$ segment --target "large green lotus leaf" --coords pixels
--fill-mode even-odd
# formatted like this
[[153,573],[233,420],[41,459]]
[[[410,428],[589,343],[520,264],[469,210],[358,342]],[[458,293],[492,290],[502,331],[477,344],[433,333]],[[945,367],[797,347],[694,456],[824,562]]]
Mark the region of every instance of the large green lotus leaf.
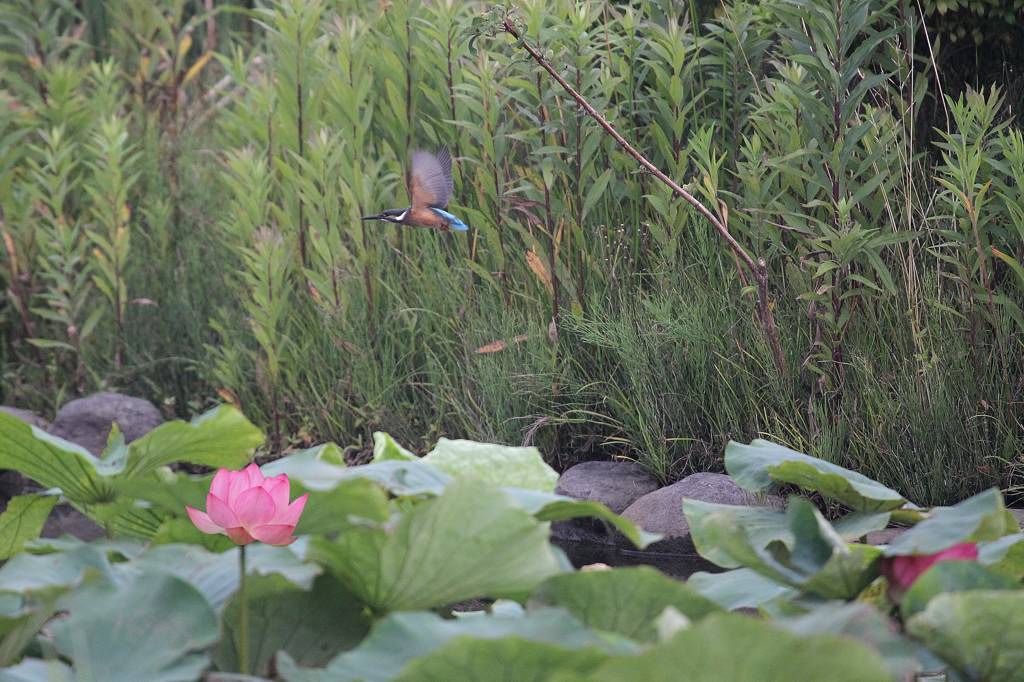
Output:
[[341,480],[358,479],[366,479],[377,483],[396,496],[411,496],[440,495],[452,479],[448,475],[425,463],[421,460],[409,461],[390,460],[349,468],[343,476]]
[[614,653],[636,652],[636,647],[627,642],[614,642],[589,630],[572,615],[561,609],[542,608],[528,613],[518,612],[475,615],[451,620],[442,618],[434,613],[418,612],[394,613],[379,621],[359,647],[334,658],[325,669],[301,668],[286,653],[278,657],[278,673],[285,682],[388,682],[397,678],[411,660],[429,654],[455,639],[493,640],[512,637],[531,642],[556,643],[565,650],[594,648]]
[[26,599],[23,595],[15,593],[4,592],[0,592],[0,623],[4,619],[16,617],[21,614],[24,608]]
[[900,609],[904,619],[924,610],[931,599],[941,594],[974,590],[1013,590],[1019,587],[1018,580],[990,571],[980,564],[969,561],[947,561],[935,564],[917,579],[903,597],[900,603]]
[[837,548],[824,566],[801,585],[805,592],[821,597],[835,599],[850,599],[855,597],[876,579],[880,571],[882,552],[880,548],[874,546],[858,544],[852,544],[845,547]]
[[607,654],[595,648],[571,650],[552,643],[544,643],[513,637],[496,640],[482,640],[463,637],[446,644],[438,650],[412,661],[396,679],[396,682],[512,682],[532,681],[543,682],[563,676],[582,679],[609,658]]
[[[239,552],[237,548],[228,552],[214,553],[194,545],[159,545],[151,548],[133,561],[115,564],[113,569],[119,576],[128,577],[154,573],[165,573],[186,581],[202,593],[214,608],[218,609],[237,591],[239,582]],[[309,589],[321,569],[317,565],[305,563],[293,552],[291,547],[274,547],[262,544],[254,544],[247,547],[247,575],[279,575],[299,589]]]
[[263,465],[260,470],[266,478],[286,473],[291,481],[301,483],[307,490],[329,490],[335,487],[345,474],[346,466],[341,449],[335,443],[327,443],[317,446],[292,452],[280,458]]
[[892,512],[869,513],[865,512],[853,512],[832,522],[833,529],[846,541],[855,541],[865,537],[868,533],[886,528],[891,520]]
[[978,544],[979,555],[978,561],[993,571],[1019,580],[1024,578],[1024,533],[1011,534],[993,541]]
[[749,568],[741,568],[720,573],[697,572],[691,575],[686,584],[700,594],[728,610],[743,608],[758,608],[771,601],[778,599],[787,599],[795,597],[799,594],[799,590],[765,576]]
[[62,590],[53,589],[48,591],[32,593],[0,592],[0,667],[6,667],[21,659],[26,648],[40,630],[57,612],[56,602]]
[[105,525],[112,532],[149,539],[158,531],[163,516],[153,510],[137,508],[131,501],[116,498],[115,482],[136,477],[146,477],[162,466],[175,461],[184,461],[204,465],[236,468],[248,461],[253,448],[263,441],[262,433],[234,408],[221,406],[189,422],[177,421],[165,423],[128,446],[115,428],[103,459],[98,459],[79,446],[59,439],[6,414],[0,414],[0,468],[14,469],[50,488],[58,488],[81,510]]
[[[401,455],[402,450],[387,435],[377,432],[375,436],[375,461],[368,465],[346,468],[338,451],[313,448],[292,454],[263,466],[262,471],[267,476],[285,473],[297,484],[296,492],[310,492],[310,500],[297,531],[301,534],[319,534],[337,531],[346,526],[345,517],[349,515],[375,520],[383,520],[382,498],[369,488],[356,488],[357,480],[362,486],[371,481],[396,496],[440,495],[455,477],[441,471],[427,458],[406,457]],[[660,539],[660,535],[646,532],[627,519],[615,514],[599,503],[579,500],[534,489],[506,487],[502,491],[541,521],[554,521],[583,517],[595,517],[609,523],[637,546],[642,548]],[[349,484],[354,487],[344,489],[338,487]]]
[[423,457],[422,461],[455,478],[467,478],[479,481],[495,487],[513,487],[553,493],[559,476],[543,459],[538,449],[534,447],[516,447],[462,440],[452,440],[441,438],[433,450]]
[[184,514],[184,506],[191,506],[198,509],[205,509],[205,499],[210,487],[213,475],[195,476],[173,472],[166,468],[161,468],[151,474],[128,479],[119,479],[112,482],[114,489],[124,497],[136,500],[142,500],[159,509],[178,514]]
[[635,657],[614,657],[585,678],[594,682],[678,682],[793,682],[797,680],[819,680],[831,682],[881,682],[892,680],[884,663],[870,648],[852,638],[832,635],[797,636],[767,622],[736,614],[719,614],[710,616]]
[[107,530],[108,534],[143,540],[151,539],[159,530],[161,525],[166,517],[166,513],[139,503],[130,498],[118,497],[112,501],[97,504],[75,505],[78,509]]
[[333,572],[367,604],[379,611],[404,610],[435,607],[479,596],[502,596],[527,592],[541,581],[560,571],[559,561],[548,542],[548,528],[499,491],[474,481],[455,481],[438,497],[407,507],[395,523],[354,526],[334,539],[312,538],[311,555]]
[[112,577],[110,562],[104,547],[83,544],[68,551],[42,555],[19,553],[0,568],[0,591],[18,593],[26,595],[47,595],[58,594],[81,583],[89,571],[108,577]]
[[212,552],[225,552],[238,546],[225,535],[217,534],[207,534],[198,530],[189,518],[175,517],[169,517],[164,519],[154,535],[149,540],[152,545],[173,544],[184,544],[195,545]]
[[137,540],[104,538],[87,542],[70,535],[65,535],[59,538],[39,538],[25,544],[25,550],[30,553],[41,554],[60,552],[68,552],[85,547],[91,547],[96,550],[102,551],[113,557],[118,561],[136,558],[145,550],[146,546]]
[[778,483],[787,483],[820,493],[826,497],[836,500],[859,512],[876,512],[894,510],[907,502],[899,493],[858,473],[765,440],[756,439],[748,445],[730,441],[726,447],[725,464],[727,471],[739,485],[753,492],[763,491]]
[[794,539],[789,523],[789,518],[785,512],[767,508],[718,504],[692,499],[683,499],[683,509],[695,547],[703,557],[724,568],[737,568],[741,566],[729,553],[720,549],[716,543],[714,536],[709,536],[704,520],[710,515],[716,513],[728,513],[735,522],[743,527],[751,545],[764,549],[774,542],[780,542],[788,547],[792,547]]
[[76,682],[75,677],[70,667],[59,661],[26,658],[15,666],[0,669],[0,682]]
[[[380,485],[369,479],[353,479],[341,481],[334,489],[326,491],[310,491],[308,500],[296,530],[296,534],[327,534],[340,531],[348,526],[350,519],[365,519],[381,522],[387,519],[389,513],[387,493]],[[300,486],[293,490],[293,499],[303,492]]]
[[983,591],[979,590],[938,595],[930,601],[924,611],[912,617],[906,624],[908,633],[924,642],[928,647],[971,680],[979,682],[1024,682],[1024,591]]
[[179,461],[204,466],[237,469],[249,462],[254,449],[265,441],[262,432],[237,409],[226,404],[212,409],[188,422],[177,420],[164,423],[128,445],[123,468],[119,476],[125,478],[139,477],[152,472],[160,467]]
[[643,548],[661,539],[661,535],[645,531],[628,519],[613,512],[604,505],[595,501],[581,500],[546,492],[517,488],[505,487],[502,491],[541,521],[550,522],[585,517],[597,518],[609,524],[639,548]]
[[667,577],[653,568],[643,566],[611,570],[583,571],[554,576],[543,583],[533,592],[530,603],[566,608],[591,629],[617,633],[639,641],[656,641],[658,636],[655,620],[668,606],[692,620],[698,620],[710,613],[721,611],[720,607],[685,584]]
[[936,553],[958,543],[996,540],[1010,532],[1017,533],[1016,529],[1007,527],[1007,515],[1002,496],[998,489],[989,489],[953,506],[937,508],[930,513],[927,519],[895,538],[884,550],[885,556],[922,555]]
[[76,682],[109,682],[113,680],[145,680],[149,682],[194,682],[209,665],[209,656],[204,650],[217,641],[218,631],[216,615],[204,596],[191,585],[169,574],[145,573],[120,584],[102,580],[92,580],[65,597],[63,607],[71,614],[51,625],[54,644],[58,652],[72,661]]
[[792,497],[784,517],[789,529],[788,535],[781,532],[781,517],[752,513],[741,507],[684,503],[688,510],[687,519],[694,538],[700,538],[699,551],[709,550],[711,555],[731,566],[745,566],[775,581],[827,598],[853,598],[877,576],[881,550],[861,545],[848,545],[834,530],[811,503],[801,498]]
[[745,566],[775,581],[797,587],[807,576],[778,557],[789,553],[781,542],[775,543],[769,548],[760,547],[752,543],[745,530],[737,521],[734,515],[727,511],[719,511],[700,517],[695,517],[690,524],[691,533],[697,534],[704,538],[705,546],[714,547],[715,556],[726,556],[731,565]]
[[59,499],[55,496],[28,494],[14,497],[9,501],[5,510],[0,516],[0,560],[6,560],[18,553],[27,542],[38,537],[48,516]]
[[374,442],[373,459],[374,462],[391,460],[406,461],[410,461],[418,459],[415,454],[398,444],[389,434],[382,432],[374,432],[373,437]]
[[[309,591],[300,588],[279,575],[252,576],[246,585],[246,598],[249,605],[250,660],[248,669],[258,674],[272,676],[272,659],[278,651],[286,651],[294,661],[303,666],[324,666],[339,652],[351,649],[361,641],[370,629],[371,619],[358,599],[334,578],[328,575],[319,576]],[[239,596],[237,592],[224,609],[222,636],[214,656],[214,662],[220,670],[236,670],[240,668],[238,648],[239,632]]]
[[911,679],[916,672],[940,669],[944,667],[935,657],[918,643],[908,639],[900,634],[888,617],[866,603],[824,602],[805,614],[794,617],[780,618],[774,622],[779,626],[801,636],[827,634],[849,636],[857,639],[881,657],[893,678],[898,680]]
[[[375,436],[375,461],[371,464],[346,468],[338,451],[315,448],[297,452],[263,466],[262,471],[267,477],[284,473],[299,485],[295,490],[309,492],[311,496],[297,533],[325,533],[341,530],[346,514],[381,521],[383,511],[379,497],[370,489],[349,488],[344,494],[338,488],[345,482],[374,482],[395,496],[440,495],[452,480],[461,476],[452,476],[436,468],[434,460],[402,456],[403,451],[385,434],[377,432]],[[595,517],[609,523],[640,548],[661,539],[660,535],[644,531],[627,519],[615,514],[599,503],[579,500],[539,490],[516,487],[504,487],[502,491],[542,521],[555,521],[581,517]]]
[[850,599],[855,597],[879,575],[882,553],[878,547],[858,544],[849,544],[840,536],[812,503],[802,498],[792,498],[787,511],[795,541],[789,556],[789,563],[808,575],[799,586],[806,592],[820,597],[836,599]]
[[0,412],[0,469],[9,469],[17,471],[38,483],[45,488],[58,488],[69,498],[82,503],[109,500],[113,493],[97,471],[98,459],[82,447],[51,435],[7,413]]
[[17,597],[19,604],[16,613],[4,613],[0,618],[0,667],[11,665],[21,658],[26,648],[40,630],[57,612],[54,598],[42,599],[32,599],[0,592],[0,601],[7,601],[12,597]]
[[417,459],[410,461],[390,459],[354,467],[346,467],[341,457],[341,450],[331,444],[293,453],[262,466],[261,470],[265,476],[287,474],[291,480],[297,482],[307,491],[331,491],[342,482],[355,479],[366,479],[377,483],[396,496],[438,495],[444,490],[451,477]]

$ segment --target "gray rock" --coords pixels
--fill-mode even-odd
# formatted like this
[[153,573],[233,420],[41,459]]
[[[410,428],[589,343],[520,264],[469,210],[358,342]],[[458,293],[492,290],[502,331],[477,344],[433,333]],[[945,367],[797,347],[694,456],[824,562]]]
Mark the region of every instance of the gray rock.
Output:
[[31,411],[14,407],[0,405],[0,411],[22,419],[31,425],[46,430],[49,426],[49,422]]
[[910,529],[906,527],[897,527],[894,526],[883,529],[869,532],[866,536],[866,543],[872,545],[888,545],[903,533]]
[[164,421],[158,409],[150,401],[114,393],[100,393],[66,403],[58,412],[50,430],[52,434],[81,446],[98,456],[106,446],[112,424],[116,422],[127,442],[140,438]]
[[71,535],[81,540],[88,542],[107,536],[105,530],[100,526],[67,504],[59,504],[53,509],[44,525],[41,535],[44,538],[58,538],[65,535]]
[[591,461],[578,464],[565,471],[559,478],[556,493],[582,500],[589,500],[602,503],[615,513],[620,513],[639,498],[659,488],[657,480],[638,464],[633,462]]
[[691,539],[682,504],[684,499],[693,499],[720,504],[782,507],[782,500],[774,496],[759,497],[742,489],[728,475],[715,473],[696,473],[678,482],[645,495],[626,508],[622,515],[640,526],[646,531],[659,533],[665,536],[663,540],[649,546],[647,550],[672,553],[691,554],[696,551]]

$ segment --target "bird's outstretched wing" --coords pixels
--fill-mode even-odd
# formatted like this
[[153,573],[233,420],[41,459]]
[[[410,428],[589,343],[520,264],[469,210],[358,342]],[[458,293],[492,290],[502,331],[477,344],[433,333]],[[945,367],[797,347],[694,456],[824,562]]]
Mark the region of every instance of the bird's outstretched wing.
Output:
[[436,155],[423,151],[414,151],[411,157],[410,205],[414,209],[427,207],[446,208],[453,189],[453,184],[451,166],[451,158],[447,147],[443,147]]

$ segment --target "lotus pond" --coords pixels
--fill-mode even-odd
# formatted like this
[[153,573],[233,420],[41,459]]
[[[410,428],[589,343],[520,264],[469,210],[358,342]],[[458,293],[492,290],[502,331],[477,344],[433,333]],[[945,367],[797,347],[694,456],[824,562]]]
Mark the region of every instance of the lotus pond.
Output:
[[[557,476],[535,450],[442,439],[426,457],[415,457],[384,433],[377,433],[372,463],[347,467],[334,443],[300,450],[257,468],[250,459],[264,435],[237,410],[225,405],[188,422],[168,422],[128,445],[115,428],[101,457],[0,413],[0,466],[19,471],[46,489],[14,498],[0,518],[0,651],[0,680],[280,680],[284,681],[491,680],[906,680],[930,673],[935,680],[1022,680],[1024,645],[1024,536],[995,488],[945,508],[920,509],[901,494],[861,475],[766,441],[728,445],[724,464],[735,482],[752,492],[791,490],[785,508],[721,505],[686,499],[683,507],[697,551],[721,572],[699,572],[680,582],[649,567],[572,566],[550,540],[551,521],[596,516],[639,549],[658,539],[600,505],[553,494]],[[37,537],[47,514],[62,499],[105,527],[108,537],[92,542]],[[911,527],[886,546],[864,544],[864,536],[897,521]],[[829,519],[798,490],[828,502]],[[210,474],[186,474],[179,465],[210,468]]]

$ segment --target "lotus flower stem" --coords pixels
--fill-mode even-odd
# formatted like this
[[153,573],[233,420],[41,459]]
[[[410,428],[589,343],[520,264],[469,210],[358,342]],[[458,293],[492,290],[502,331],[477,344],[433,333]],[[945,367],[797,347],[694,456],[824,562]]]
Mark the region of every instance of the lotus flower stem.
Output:
[[239,668],[241,673],[248,674],[251,663],[249,653],[249,617],[246,593],[246,545],[256,541],[275,546],[285,546],[295,541],[294,531],[306,504],[308,494],[302,495],[290,504],[290,481],[285,473],[269,478],[264,477],[258,465],[253,463],[240,471],[219,470],[212,479],[206,501],[206,512],[186,505],[186,512],[193,523],[202,533],[226,535],[239,546],[239,620],[238,645]]
[[238,594],[239,598],[239,625],[238,642],[239,672],[243,674],[249,674],[250,670],[249,643],[249,609],[245,587],[246,583],[246,546],[239,546],[239,562],[240,578]]

